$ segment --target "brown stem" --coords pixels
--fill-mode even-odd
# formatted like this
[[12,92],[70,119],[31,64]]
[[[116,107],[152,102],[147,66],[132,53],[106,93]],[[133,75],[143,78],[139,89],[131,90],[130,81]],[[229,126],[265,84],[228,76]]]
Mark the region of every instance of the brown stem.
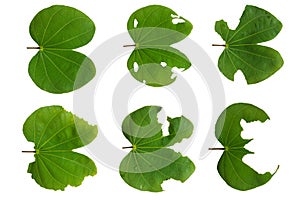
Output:
[[40,47],[27,47],[27,49],[40,49]]
[[225,150],[225,148],[209,148],[209,150]]
[[219,46],[226,47],[226,45],[224,44],[212,44],[212,46]]
[[130,146],[126,147],[122,147],[122,149],[132,149],[133,147],[134,146]]
[[123,47],[136,47],[136,44],[131,44],[129,45],[123,45]]
[[22,151],[22,153],[36,153],[36,151]]

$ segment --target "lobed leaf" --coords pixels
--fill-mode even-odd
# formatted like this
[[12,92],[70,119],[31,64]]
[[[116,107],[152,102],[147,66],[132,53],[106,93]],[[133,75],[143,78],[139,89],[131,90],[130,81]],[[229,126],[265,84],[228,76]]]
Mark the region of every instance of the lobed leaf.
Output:
[[77,117],[71,113],[66,111],[60,106],[47,106],[39,109],[32,113],[25,122],[23,128],[24,135],[29,142],[33,142],[35,145],[35,161],[29,164],[28,173],[32,173],[32,178],[42,187],[55,190],[63,190],[68,185],[75,186],[79,186],[82,182],[85,176],[94,175],[97,173],[97,169],[93,161],[86,156],[72,151],[73,150],[84,146],[92,142],[97,135],[97,127],[89,125],[86,121]]
[[282,28],[282,23],[270,13],[258,7],[247,5],[240,19],[240,23],[235,30],[230,30],[225,20],[217,21],[215,25],[215,30],[222,38],[226,43],[225,48],[218,61],[218,66],[221,72],[229,79],[233,81],[234,79],[234,75],[238,70],[242,71],[248,84],[254,84],[263,81],[271,76],[281,68],[284,62],[279,52],[269,47],[257,45],[259,43],[269,41],[276,37]]
[[269,172],[263,173],[265,174],[260,174],[246,164],[242,160],[245,155],[254,153],[244,148],[245,145],[251,141],[251,139],[245,139],[241,137],[241,133],[243,129],[240,124],[240,122],[243,118],[247,123],[259,120],[259,121],[264,122],[269,118],[267,114],[262,110],[250,104],[238,103],[239,104],[234,104],[225,109],[217,120],[215,133],[218,140],[224,147],[224,151],[218,163],[218,167],[217,168],[220,175],[227,184],[233,188],[240,190],[249,190],[255,188],[264,184],[268,182],[276,172],[272,174]]
[[146,106],[132,113],[125,118],[122,125],[122,130],[125,137],[129,140],[132,145],[132,150],[122,161],[119,168],[121,177],[129,185],[137,189],[145,191],[158,192],[162,191],[161,183],[171,178],[183,182],[187,180],[195,170],[195,167],[193,163],[188,157],[184,157],[180,154],[168,148],[176,143],[181,142],[184,138],[188,138],[192,135],[193,129],[192,123],[186,117],[168,118],[169,125],[169,135],[163,136],[161,127],[163,126],[157,121],[157,115],[161,108],[157,106]]
[[173,69],[175,67],[185,70],[191,66],[189,59],[180,51],[169,46],[182,40],[188,36],[192,29],[192,24],[187,20],[179,16],[172,10],[166,7],[158,5],[152,5],[140,9],[134,12],[130,17],[127,24],[128,31],[135,44],[135,48],[128,60],[128,69],[134,78],[150,86],[159,87],[168,85],[174,82],[176,78]]
[[94,77],[96,72],[94,63],[84,54],[71,50],[85,45],[91,41],[95,32],[95,26],[92,20],[82,12],[74,8],[60,5],[54,5],[39,12],[32,20],[30,26],[30,34],[33,39],[39,46],[39,52],[34,56],[30,62],[28,71],[31,78],[37,86],[43,90],[53,93],[66,93],[80,88],[89,82]]

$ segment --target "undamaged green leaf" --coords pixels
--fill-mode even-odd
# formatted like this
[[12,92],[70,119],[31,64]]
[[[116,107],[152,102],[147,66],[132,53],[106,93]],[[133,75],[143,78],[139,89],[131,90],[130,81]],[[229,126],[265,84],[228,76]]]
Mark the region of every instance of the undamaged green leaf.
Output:
[[38,49],[39,49],[38,53],[34,56],[30,62],[28,71],[30,76],[36,85],[43,90],[53,93],[66,93],[80,88],[86,84],[95,76],[96,70],[93,61],[83,54],[72,50],[73,49],[84,46],[91,41],[95,32],[95,26],[92,20],[82,12],[74,8],[60,5],[54,5],[39,12],[32,20],[29,28],[31,37],[39,45]]

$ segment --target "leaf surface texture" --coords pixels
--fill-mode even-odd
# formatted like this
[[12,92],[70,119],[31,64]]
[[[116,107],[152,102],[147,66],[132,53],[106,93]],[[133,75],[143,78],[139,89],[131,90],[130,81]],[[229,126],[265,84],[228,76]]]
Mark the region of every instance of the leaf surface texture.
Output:
[[226,42],[226,46],[220,57],[219,56],[218,66],[221,72],[229,79],[233,81],[234,79],[234,75],[238,70],[242,71],[248,84],[254,84],[263,81],[271,76],[281,68],[284,62],[279,52],[269,47],[264,46],[257,44],[274,39],[282,29],[282,23],[269,12],[254,6],[247,5],[240,19],[240,22],[234,31],[230,29],[224,20],[217,21],[215,25],[215,30],[222,38]]
[[90,125],[85,121],[66,111],[60,106],[49,106],[47,107],[43,107],[37,110],[28,117],[23,126],[23,133],[27,140],[34,143],[35,155],[35,161],[29,164],[28,173],[32,173],[32,178],[42,187],[55,190],[63,190],[68,185],[75,186],[79,186],[85,177],[90,175],[93,176],[97,173],[97,169],[93,161],[85,155],[72,151],[73,150],[85,146],[94,140],[97,135],[97,127]]
[[92,20],[82,12],[74,8],[60,5],[54,5],[39,12],[32,20],[30,26],[30,34],[33,39],[39,46],[39,52],[30,60],[28,72],[31,78],[38,87],[51,93],[66,93],[78,89],[86,84],[95,76],[96,70],[94,64],[91,59],[84,55],[73,50],[89,43],[92,39],[95,32],[95,26]]
[[162,124],[158,123],[157,114],[161,111],[161,107],[155,106],[147,106],[133,112],[124,119],[122,126],[122,130],[125,137],[129,140],[132,145],[132,150],[122,161],[119,168],[120,170],[120,175],[127,184],[137,189],[145,191],[158,192],[162,191],[161,183],[171,178],[183,182],[187,180],[195,170],[195,167],[192,161],[187,157],[182,156],[181,154],[169,148],[175,144],[180,142],[185,138],[189,138],[193,132],[193,124],[185,117],[168,118],[169,126],[168,130],[169,134],[165,137],[162,132]]

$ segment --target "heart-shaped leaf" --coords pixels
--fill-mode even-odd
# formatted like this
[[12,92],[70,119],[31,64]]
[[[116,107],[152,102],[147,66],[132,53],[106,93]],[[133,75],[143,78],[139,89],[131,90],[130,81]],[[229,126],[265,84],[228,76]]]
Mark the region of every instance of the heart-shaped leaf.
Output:
[[217,46],[226,46],[218,61],[218,66],[221,72],[229,79],[233,81],[234,79],[234,75],[238,70],[242,71],[248,84],[254,84],[262,81],[273,75],[277,71],[281,68],[284,62],[279,52],[269,47],[258,45],[258,43],[265,42],[271,40],[277,36],[283,26],[280,21],[270,13],[258,7],[247,5],[242,15],[239,24],[235,30],[230,30],[225,20],[217,21],[215,25],[215,30],[222,38],[226,43],[226,45],[214,45]]
[[85,176],[93,176],[97,173],[97,169],[93,161],[85,155],[74,152],[71,150],[85,146],[94,140],[97,135],[97,127],[90,125],[85,121],[64,110],[61,106],[49,106],[38,109],[30,115],[24,124],[23,129],[24,135],[29,142],[33,142],[35,145],[34,150],[35,161],[29,164],[28,173],[32,173],[32,178],[42,187],[55,190],[63,190],[68,185],[75,186],[79,186],[82,182]]
[[163,137],[162,130],[162,124],[158,123],[157,115],[161,108],[157,106],[147,106],[133,112],[124,119],[122,126],[122,130],[124,135],[130,142],[133,146],[125,148],[132,148],[131,152],[122,160],[119,168],[121,176],[126,183],[137,189],[145,191],[158,192],[162,191],[161,185],[163,181],[171,178],[183,182],[187,180],[195,170],[195,167],[193,163],[188,157],[184,157],[168,147],[180,142],[185,138],[189,138],[193,132],[193,124],[185,117],[168,118],[169,126],[169,135]]
[[211,148],[212,150],[216,149],[225,150],[221,157],[218,163],[218,171],[220,175],[224,180],[227,184],[233,188],[240,190],[248,190],[262,185],[268,182],[276,172],[272,174],[269,172],[263,173],[265,174],[260,174],[242,161],[243,157],[248,154],[254,154],[243,147],[253,139],[244,139],[240,136],[243,129],[240,124],[241,119],[244,119],[247,123],[259,120],[260,122],[264,122],[269,118],[267,114],[262,110],[250,104],[238,103],[239,104],[234,104],[225,109],[217,120],[215,133],[218,140],[225,148]]
[[27,47],[30,49],[39,49],[38,53],[33,57],[29,64],[29,75],[37,86],[43,90],[53,93],[66,93],[77,89],[83,86],[91,80],[95,76],[96,70],[92,61],[86,56],[78,52],[71,50],[83,46],[90,42],[95,32],[95,26],[92,20],[82,12],[74,8],[60,5],[54,5],[39,12],[33,19],[30,25],[30,34],[33,39],[40,47]]
[[135,48],[128,60],[127,66],[129,71],[135,79],[148,85],[158,87],[168,85],[174,82],[176,78],[174,71],[174,67],[184,70],[188,69],[191,65],[189,59],[180,51],[170,46],[186,38],[190,33],[193,27],[189,21],[179,16],[171,9],[160,5],[152,5],[140,9],[134,12],[130,17],[127,24],[128,31],[135,44],[134,43]]

